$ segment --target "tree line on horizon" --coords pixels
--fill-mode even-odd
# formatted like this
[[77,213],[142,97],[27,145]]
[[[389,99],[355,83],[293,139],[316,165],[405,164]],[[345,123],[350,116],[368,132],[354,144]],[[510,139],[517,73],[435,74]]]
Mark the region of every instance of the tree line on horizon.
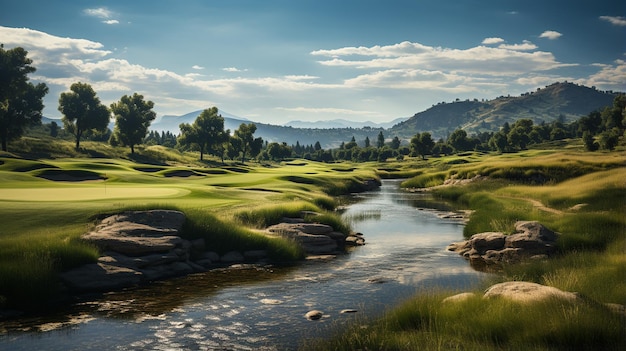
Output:
[[[206,153],[222,159],[240,159],[243,164],[248,157],[260,160],[280,160],[296,157],[326,162],[345,160],[360,162],[367,161],[382,161],[392,158],[402,159],[406,156],[446,155],[457,152],[470,151],[487,151],[512,152],[526,149],[530,145],[569,138],[582,138],[586,149],[592,151],[600,149],[613,150],[624,136],[626,125],[626,95],[620,94],[615,97],[613,105],[601,111],[595,111],[567,125],[561,119],[551,123],[534,124],[531,119],[519,119],[511,125],[507,122],[496,132],[484,132],[470,136],[462,129],[457,129],[446,138],[435,141],[429,132],[418,133],[405,143],[396,136],[388,143],[381,130],[374,144],[367,137],[358,144],[354,137],[335,149],[324,150],[318,141],[313,145],[306,145],[268,142],[259,137],[253,137],[257,126],[253,123],[243,123],[232,133],[224,128],[224,120],[216,107],[203,110],[193,123],[184,123],[179,126],[181,133],[177,136],[170,133],[149,131],[149,126],[156,117],[153,102],[145,100],[141,94],[125,95],[108,107],[102,104],[91,86],[86,83],[78,82],[70,85],[70,91],[60,93],[58,110],[62,113],[63,130],[74,138],[76,150],[80,149],[80,140],[108,141],[112,146],[129,146],[133,155],[136,146],[142,144],[157,144],[185,151],[199,151],[201,161]],[[49,92],[44,82],[34,85],[28,81],[28,75],[36,70],[24,49],[19,47],[7,50],[0,44],[0,68],[3,72],[0,76],[0,139],[3,151],[7,151],[7,143],[22,136],[27,128],[41,124],[43,97]],[[49,127],[51,136],[56,137],[61,128],[53,121]],[[116,121],[112,132],[107,128],[112,117]]]

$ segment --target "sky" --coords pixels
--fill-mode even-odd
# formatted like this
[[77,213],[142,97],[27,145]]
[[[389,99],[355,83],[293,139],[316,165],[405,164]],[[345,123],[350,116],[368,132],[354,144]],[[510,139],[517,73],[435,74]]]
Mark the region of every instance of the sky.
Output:
[[293,120],[310,121],[342,119],[383,123],[401,117],[409,117],[438,103],[469,99],[492,99],[502,95],[516,95],[557,82],[568,81],[605,90],[626,91],[626,3],[616,0],[573,1],[553,0],[508,1],[504,0],[383,0],[161,0],[143,1],[109,0],[92,1],[30,0],[0,0],[0,41],[6,50],[19,46],[26,49],[37,71],[30,75],[32,82],[45,82],[51,90],[45,99],[44,115],[53,118],[62,117],[57,109],[59,95],[77,81],[91,84],[101,101],[108,105],[136,92],[153,101],[158,115],[180,115],[214,106],[228,114],[264,123],[283,124]]

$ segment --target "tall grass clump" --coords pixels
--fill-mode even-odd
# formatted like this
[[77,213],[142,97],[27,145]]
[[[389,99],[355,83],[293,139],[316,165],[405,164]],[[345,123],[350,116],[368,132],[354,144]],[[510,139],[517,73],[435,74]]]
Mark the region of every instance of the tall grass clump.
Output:
[[414,177],[403,182],[401,186],[405,188],[425,188],[437,186],[443,184],[445,180],[448,176],[448,172],[436,172],[434,173],[427,173],[418,175]]
[[304,253],[298,244],[290,240],[283,238],[272,238],[232,223],[228,223],[218,219],[215,215],[199,210],[189,210],[185,212],[188,216],[183,228],[183,235],[188,238],[192,239],[201,238],[205,240],[206,246],[221,254],[234,250],[243,252],[250,250],[267,250],[269,258],[277,261],[294,261],[304,258]]
[[98,249],[77,239],[69,238],[61,239],[52,235],[45,239],[29,240],[23,237],[5,238],[0,239],[0,296],[4,296],[5,303],[10,306],[18,306],[22,308],[28,308],[43,305],[55,297],[58,292],[57,287],[59,282],[58,277],[59,272],[68,270],[84,264],[96,262],[99,255]]
[[264,228],[281,222],[283,218],[298,218],[302,217],[302,213],[306,211],[317,212],[321,212],[320,208],[306,201],[297,201],[289,203],[276,205],[269,205],[259,206],[249,210],[243,210],[236,213],[234,217],[242,223],[242,224],[256,228]]
[[303,350],[445,350],[453,349],[472,350],[536,350],[575,349],[616,349],[626,341],[626,336],[623,332],[624,322],[619,315],[614,314],[602,307],[586,304],[574,304],[558,300],[551,300],[530,304],[517,303],[503,299],[485,299],[478,295],[467,300],[458,302],[442,302],[444,295],[440,293],[420,295],[393,309],[380,319],[366,324],[362,321],[358,321],[344,332],[327,340],[314,342],[302,347]]

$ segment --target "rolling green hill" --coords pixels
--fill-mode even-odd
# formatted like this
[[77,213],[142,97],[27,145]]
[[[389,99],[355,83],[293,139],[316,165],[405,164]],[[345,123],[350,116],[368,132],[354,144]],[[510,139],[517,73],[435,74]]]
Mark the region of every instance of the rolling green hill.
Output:
[[497,131],[505,122],[514,123],[517,119],[527,118],[532,120],[536,123],[551,122],[561,118],[565,122],[570,122],[590,113],[595,110],[600,110],[607,106],[611,106],[613,100],[617,93],[600,91],[596,89],[565,82],[552,84],[534,92],[525,93],[517,97],[503,96],[487,101],[472,100],[458,101],[450,103],[440,103],[422,112],[417,113],[409,119],[394,126],[389,130],[389,134],[407,138],[419,132],[427,131],[432,133],[435,137],[444,137],[456,129],[461,128],[470,134],[488,131]]

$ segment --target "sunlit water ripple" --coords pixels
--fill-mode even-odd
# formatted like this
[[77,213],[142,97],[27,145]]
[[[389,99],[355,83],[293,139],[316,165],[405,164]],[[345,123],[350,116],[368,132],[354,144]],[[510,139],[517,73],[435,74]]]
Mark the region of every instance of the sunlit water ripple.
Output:
[[[327,336],[342,325],[363,315],[375,316],[421,290],[433,288],[466,289],[479,282],[485,275],[475,271],[461,257],[444,249],[448,243],[462,239],[462,222],[441,219],[432,211],[420,209],[424,195],[407,193],[399,189],[397,181],[384,181],[380,190],[357,195],[358,201],[348,207],[343,216],[353,222],[353,228],[365,234],[367,244],[333,260],[309,262],[290,268],[256,268],[216,271],[163,282],[131,291],[108,294],[103,298],[80,304],[60,315],[0,324],[0,350],[277,350],[294,349],[307,339]],[[317,321],[308,321],[303,314],[312,309],[324,311],[324,317]],[[340,314],[345,309],[357,310],[357,314]]]

